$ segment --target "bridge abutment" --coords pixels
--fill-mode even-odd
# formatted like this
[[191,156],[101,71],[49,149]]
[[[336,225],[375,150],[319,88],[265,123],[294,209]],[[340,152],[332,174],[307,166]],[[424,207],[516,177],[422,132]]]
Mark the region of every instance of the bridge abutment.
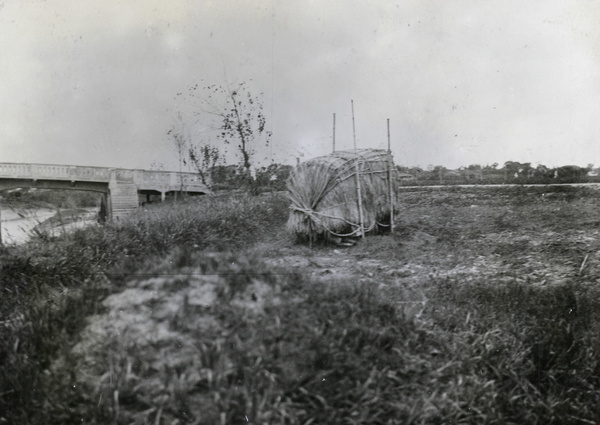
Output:
[[109,183],[110,205],[110,220],[118,220],[122,217],[126,216],[133,211],[138,208],[139,204],[138,193],[138,186],[133,182],[133,178],[130,180],[128,175],[117,175],[119,170],[111,170]]
[[122,169],[118,168],[93,167],[66,165],[6,163],[0,163],[0,191],[16,188],[26,188],[82,190],[94,191],[103,193],[101,213],[108,220],[118,219],[138,208],[139,204],[138,193],[149,193],[160,194],[161,201],[165,201],[167,193],[181,191],[194,194],[207,194],[211,192],[201,181],[196,173]]

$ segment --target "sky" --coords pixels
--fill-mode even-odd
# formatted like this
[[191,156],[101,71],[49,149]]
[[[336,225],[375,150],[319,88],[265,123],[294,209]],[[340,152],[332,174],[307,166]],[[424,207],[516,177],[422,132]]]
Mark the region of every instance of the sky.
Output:
[[[387,148],[387,122],[389,118],[391,148],[396,164],[412,166],[442,165],[449,168],[516,161],[549,166],[600,164],[600,2],[581,0],[401,0],[193,0],[47,0],[0,0],[0,161],[82,165],[148,169],[157,164],[176,171],[179,160],[167,132],[176,125],[183,125],[194,144],[219,144],[213,115],[203,112],[203,92],[191,99],[176,95],[194,85],[234,87],[244,81],[252,94],[260,95],[272,139],[269,147],[256,140],[253,162],[260,167],[274,162],[292,164],[332,152],[334,112],[336,116],[335,141],[337,150],[353,149],[355,132],[357,148]],[[221,147],[230,163],[241,161],[233,144]]]

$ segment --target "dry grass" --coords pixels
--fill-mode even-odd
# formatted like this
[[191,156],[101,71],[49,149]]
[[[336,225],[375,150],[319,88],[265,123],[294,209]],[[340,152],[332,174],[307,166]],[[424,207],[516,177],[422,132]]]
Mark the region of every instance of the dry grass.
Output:
[[[50,396],[58,385],[62,390],[66,377],[48,374],[48,368],[57,354],[66,355],[85,323],[83,318],[102,309],[100,302],[104,296],[119,289],[132,273],[152,267],[164,255],[178,246],[194,251],[206,249],[220,250],[246,247],[260,240],[269,240],[273,235],[267,231],[273,225],[282,226],[287,216],[287,200],[277,196],[255,197],[242,196],[222,199],[205,198],[185,203],[158,206],[120,223],[103,227],[94,226],[59,237],[43,234],[37,235],[26,246],[0,247],[0,386],[0,422],[24,424],[53,422],[46,415]],[[67,391],[63,399],[54,399],[55,406],[52,411],[69,411],[71,402]],[[54,423],[64,423],[59,415]]]
[[297,166],[291,173],[287,185],[292,205],[292,210],[287,225],[288,230],[302,240],[327,238],[339,235],[360,235],[360,226],[361,220],[358,205],[356,174],[356,162],[358,157],[363,218],[366,231],[376,230],[379,224],[389,223],[390,206],[389,201],[388,170],[390,158],[386,151],[376,150],[361,150],[357,153],[349,151],[336,152],[328,156],[313,159]]
[[[282,241],[286,205],[258,199],[238,208],[268,220],[269,214],[279,214],[262,245],[253,230],[230,238],[230,252],[190,248],[185,231],[145,262],[138,241],[158,240],[177,228],[177,223],[197,223],[175,212],[151,211],[153,219],[118,230],[123,249],[138,260],[125,267],[113,259],[111,280],[89,278],[78,293],[75,279],[60,287],[59,278],[32,301],[20,305],[10,326],[20,327],[18,332],[3,334],[2,354],[13,360],[13,371],[3,367],[2,418],[7,423],[170,424],[497,424],[547,424],[596,423],[600,422],[599,304],[600,256],[596,193],[585,189],[514,189],[493,188],[404,194],[398,231],[394,236],[372,236],[349,251],[322,246],[312,249]],[[57,257],[83,252],[83,235],[47,249],[47,259],[28,263],[21,254],[5,251],[2,259],[20,289],[33,291],[33,283]],[[39,362],[41,351],[30,347],[50,348],[50,340],[65,347],[47,353],[44,367],[28,365],[25,355]],[[219,213],[222,220],[232,219],[225,202]],[[246,238],[248,251],[235,248],[242,236]],[[101,241],[94,232],[87,241]]]

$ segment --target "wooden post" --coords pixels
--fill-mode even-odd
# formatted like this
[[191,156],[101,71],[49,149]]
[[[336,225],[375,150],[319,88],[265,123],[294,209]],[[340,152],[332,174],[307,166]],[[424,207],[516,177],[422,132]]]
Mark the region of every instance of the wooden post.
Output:
[[333,113],[333,147],[332,151],[334,154],[335,150],[335,137],[336,119],[336,115],[337,114]]
[[389,117],[387,120],[388,152],[389,157],[388,162],[388,177],[389,191],[390,213],[390,233],[394,233],[394,210],[393,187],[393,171],[392,173],[393,164],[391,152],[390,132],[390,128]]
[[2,204],[1,206],[2,195],[0,195],[0,246],[4,245],[3,244],[2,235],[2,211],[1,213]]
[[105,223],[109,220],[108,213],[109,215],[108,208],[108,200],[107,200],[109,195],[106,193],[101,194],[100,202],[99,219],[101,223]]
[[363,213],[362,202],[360,181],[359,166],[357,147],[356,143],[355,124],[353,101],[351,99],[352,116],[353,130],[354,148],[356,156],[355,166],[356,170],[356,184],[357,190],[358,206],[360,225],[361,234],[363,239],[365,238],[365,230]]

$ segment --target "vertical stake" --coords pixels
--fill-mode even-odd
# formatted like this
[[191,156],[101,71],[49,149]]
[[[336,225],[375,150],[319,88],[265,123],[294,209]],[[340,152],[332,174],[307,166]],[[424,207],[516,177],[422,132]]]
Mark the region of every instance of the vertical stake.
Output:
[[390,233],[394,233],[394,210],[393,187],[393,174],[392,172],[393,164],[391,152],[390,133],[390,128],[389,117],[387,120],[387,126],[388,148],[388,178],[389,190],[390,212]]
[[354,148],[356,156],[355,166],[356,168],[356,182],[358,202],[358,206],[360,225],[361,235],[364,240],[365,236],[365,230],[363,213],[361,192],[358,155],[356,141],[355,126],[354,109],[353,104],[353,100],[351,100],[352,116],[353,130]]
[[332,151],[334,154],[335,150],[335,137],[336,119],[336,115],[337,114],[333,113],[333,147]]

